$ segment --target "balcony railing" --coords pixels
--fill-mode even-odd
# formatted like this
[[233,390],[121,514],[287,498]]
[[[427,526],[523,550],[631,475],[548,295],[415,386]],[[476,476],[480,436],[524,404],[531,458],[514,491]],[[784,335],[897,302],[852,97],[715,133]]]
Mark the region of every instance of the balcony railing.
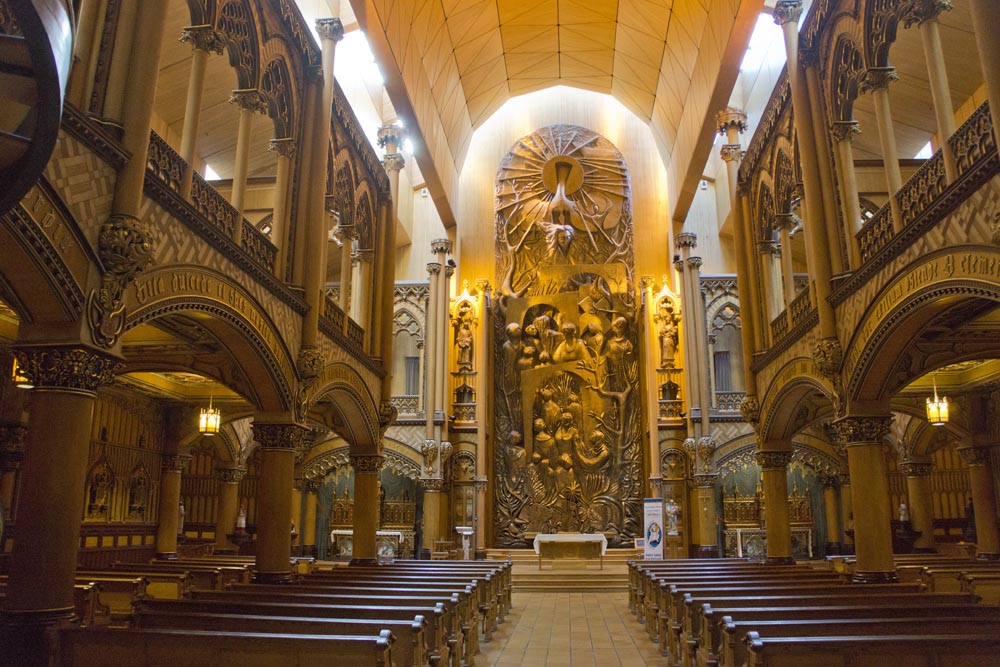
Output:
[[948,140],[955,158],[957,170],[960,177],[995,153],[996,146],[989,106],[987,102],[978,108]]
[[347,334],[348,340],[356,345],[361,349],[364,345],[364,337],[365,331],[359,324],[348,318],[347,325]]
[[419,414],[419,395],[399,395],[391,397],[391,403],[396,408],[399,415],[414,415]]
[[805,321],[814,308],[811,299],[810,289],[807,288],[799,292],[789,305],[789,310],[791,314],[792,327],[796,327]]
[[158,180],[162,182],[174,192],[180,193],[186,164],[177,152],[172,149],[161,137],[152,131],[148,150],[147,163],[147,168]]
[[893,231],[890,206],[887,204],[875,214],[873,218],[863,226],[856,236],[858,242],[862,262],[866,261],[888,244],[892,237]]
[[784,310],[771,322],[772,341],[775,342],[782,339],[789,332],[789,324],[787,314]]
[[264,234],[248,221],[242,219],[243,229],[241,240],[242,249],[256,262],[265,267],[268,271],[273,273],[277,249]]
[[925,161],[918,171],[913,174],[896,195],[900,210],[901,219],[904,226],[908,224],[927,210],[934,201],[943,193],[947,186],[943,153],[939,149],[931,158]]
[[337,303],[328,297],[325,298],[324,311],[323,315],[332,325],[335,330],[342,333],[344,329],[345,315]]
[[716,402],[717,410],[721,412],[731,412],[738,413],[740,410],[740,406],[747,394],[742,391],[716,391]]

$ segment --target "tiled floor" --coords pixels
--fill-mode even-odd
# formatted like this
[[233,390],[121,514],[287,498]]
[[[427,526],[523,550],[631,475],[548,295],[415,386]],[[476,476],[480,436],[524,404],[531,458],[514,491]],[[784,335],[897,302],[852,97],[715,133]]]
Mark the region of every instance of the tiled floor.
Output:
[[665,666],[666,660],[660,656],[657,646],[650,641],[643,628],[628,611],[626,593],[515,593],[512,601],[514,607],[489,644],[481,644],[482,652],[476,656],[476,666],[575,667],[639,667],[647,665]]

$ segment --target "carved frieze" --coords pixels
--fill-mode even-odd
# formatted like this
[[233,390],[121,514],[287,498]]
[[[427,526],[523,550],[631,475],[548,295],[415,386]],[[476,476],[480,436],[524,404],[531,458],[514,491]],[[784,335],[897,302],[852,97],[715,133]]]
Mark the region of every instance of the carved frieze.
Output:
[[839,419],[833,422],[839,442],[846,446],[865,444],[882,444],[890,431],[893,419],[891,415],[885,416],[850,416]]
[[792,458],[792,452],[788,450],[783,451],[757,451],[755,454],[755,461],[762,470],[786,470],[788,465]]
[[356,473],[361,474],[378,474],[384,466],[386,457],[382,455],[350,455],[350,462]]
[[95,392],[101,387],[109,384],[114,380],[114,376],[124,368],[124,363],[118,358],[85,347],[63,346],[25,346],[14,348],[13,352],[21,370],[36,388],[53,388],[91,392]]
[[254,437],[263,449],[290,450],[295,451],[301,449],[306,439],[309,430],[297,424],[285,423],[259,423],[255,421],[253,425],[253,431]]

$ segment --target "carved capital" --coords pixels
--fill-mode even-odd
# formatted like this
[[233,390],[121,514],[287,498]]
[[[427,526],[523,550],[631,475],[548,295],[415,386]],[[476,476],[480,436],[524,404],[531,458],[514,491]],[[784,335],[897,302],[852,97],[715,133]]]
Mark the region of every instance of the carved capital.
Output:
[[952,0],[915,0],[903,20],[905,26],[908,28],[915,24],[920,24],[929,20],[936,20],[942,12],[953,10],[953,5]]
[[747,130],[747,116],[744,111],[731,107],[727,107],[716,114],[716,122],[719,133],[725,136],[730,129],[736,129],[740,134]]
[[299,351],[296,360],[296,368],[300,377],[307,380],[313,380],[319,376],[323,369],[325,362],[324,356],[319,348],[314,346],[303,346]]
[[737,187],[736,189],[738,197],[749,197],[751,187],[749,182],[745,180],[739,180],[737,183]]
[[388,124],[380,127],[377,132],[377,142],[379,146],[385,149],[387,154],[396,154],[403,142],[404,138],[403,129],[397,125],[393,124]]
[[697,488],[710,488],[714,487],[719,475],[715,473],[702,473],[693,475],[693,485]]
[[906,476],[911,477],[925,477],[930,475],[932,470],[932,464],[928,462],[903,461],[902,468]]
[[453,250],[453,245],[451,241],[445,238],[446,239],[436,239],[431,241],[431,249],[433,254],[451,254]]
[[437,275],[441,272],[442,266],[439,262],[431,262],[426,264],[427,272],[431,275]]
[[398,411],[395,405],[389,400],[382,400],[379,405],[378,412],[379,431],[382,436],[389,426],[393,424],[396,420],[398,415]]
[[802,4],[801,0],[779,0],[774,7],[773,14],[774,21],[777,25],[782,26],[787,23],[792,22],[797,23],[802,13]]
[[854,445],[861,445],[882,444],[891,427],[893,420],[892,415],[881,415],[877,416],[847,416],[832,422],[839,443],[847,447]]
[[229,103],[233,104],[242,110],[246,110],[257,113],[265,114],[267,110],[265,101],[257,89],[240,89],[233,91],[229,99]]
[[341,18],[331,18],[317,19],[315,23],[317,32],[322,40],[327,40],[335,42],[341,41],[344,37],[344,29]]
[[421,478],[423,479],[418,480],[418,484],[424,491],[435,491],[439,492],[443,489],[444,483],[443,479]]
[[405,165],[405,160],[400,153],[389,153],[384,156],[383,165],[387,172],[399,171],[403,169]]
[[220,34],[209,25],[198,25],[196,26],[189,26],[182,28],[180,37],[178,41],[182,43],[189,43],[195,49],[210,53],[215,53],[221,55],[224,51],[225,44]]
[[697,235],[689,232],[684,232],[675,236],[675,245],[680,248],[685,248],[694,249],[697,245]]
[[246,470],[241,468],[216,468],[213,472],[215,479],[220,482],[230,484],[236,484],[242,481],[242,480],[246,474]]
[[383,468],[385,461],[385,455],[351,455],[350,460],[355,473],[378,474]]
[[848,121],[836,121],[832,124],[830,129],[833,137],[837,142],[846,141],[852,141],[854,136],[861,133],[860,125],[857,121],[852,120]]
[[851,483],[850,473],[842,472],[837,475],[837,480],[839,485],[843,490],[843,487],[850,487]]
[[687,262],[688,266],[694,269],[700,269],[703,264],[702,258],[698,256],[688,257]]
[[819,479],[824,489],[832,488],[836,488],[839,484],[839,476],[835,474],[820,474]]
[[360,263],[371,264],[374,258],[374,251],[370,249],[357,249],[352,255],[352,261],[356,261]]
[[130,215],[114,214],[101,226],[98,239],[98,254],[103,270],[100,287],[91,290],[87,298],[86,315],[92,338],[101,347],[110,348],[114,346],[124,329],[126,315],[123,300],[124,289],[152,262],[153,245],[151,236],[145,225],[138,219]]
[[643,275],[640,279],[640,285],[643,290],[650,289],[654,288],[655,284],[655,277],[652,275]]
[[303,484],[303,489],[306,493],[315,494],[319,491],[322,485],[322,480],[318,479],[310,478],[305,478]]
[[964,447],[957,450],[964,464],[969,467],[990,465],[990,448],[984,447]]
[[334,228],[333,232],[342,244],[347,243],[349,244],[352,240],[357,239],[360,235],[356,225],[350,224],[345,224],[341,222]]
[[270,140],[268,146],[268,150],[275,153],[277,156],[290,159],[294,157],[297,149],[297,144],[295,139],[291,138],[278,138]]
[[480,293],[488,296],[492,290],[491,286],[488,280],[480,278],[481,279],[476,279],[475,284],[476,290]]
[[164,454],[161,459],[162,461],[162,469],[165,471],[170,471],[182,473],[192,457],[188,455],[174,455]]
[[36,389],[45,388],[59,389],[71,391],[96,392],[99,387],[112,383],[115,375],[123,369],[124,363],[119,359],[89,348],[66,346],[26,346],[13,349],[13,353],[21,370]]
[[777,229],[781,231],[791,231],[796,225],[796,217],[790,213],[777,213],[774,218],[774,224]]
[[755,461],[762,470],[785,470],[791,460],[792,455],[792,451],[759,451],[755,453]]
[[455,267],[450,265],[446,265],[444,271],[445,269],[445,276],[449,278],[455,273]]
[[872,67],[867,70],[861,82],[861,92],[866,93],[877,90],[887,89],[889,84],[899,79],[898,75],[893,67]]
[[761,407],[758,398],[754,395],[746,395],[740,403],[740,411],[744,421],[753,425],[759,422]]
[[263,449],[288,450],[294,451],[300,449],[305,441],[308,429],[293,423],[259,423],[254,420],[253,427],[254,437]]
[[727,162],[738,161],[741,157],[742,153],[740,144],[724,144],[720,150],[720,155],[723,161]]
[[476,477],[474,480],[474,488],[478,491],[484,491],[487,489],[488,481],[487,477]]
[[843,354],[841,346],[837,338],[822,338],[817,344],[813,352],[813,360],[817,370],[823,377],[832,380],[839,377],[840,372],[843,360]]

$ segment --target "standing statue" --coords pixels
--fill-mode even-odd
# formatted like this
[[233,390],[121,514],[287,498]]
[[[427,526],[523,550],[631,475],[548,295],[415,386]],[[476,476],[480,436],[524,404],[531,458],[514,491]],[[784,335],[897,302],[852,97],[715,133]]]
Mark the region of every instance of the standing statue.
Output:
[[658,332],[661,353],[660,368],[673,368],[675,363],[675,357],[678,341],[678,331],[676,317],[673,311],[673,306],[664,300],[660,305],[659,311],[655,318],[659,324]]
[[468,320],[463,320],[459,326],[456,336],[456,345],[458,349],[458,367],[459,371],[471,372],[473,369],[473,334],[469,324]]
[[185,512],[183,501],[180,501],[178,511],[177,535],[182,536],[184,532]]
[[678,521],[680,508],[672,497],[668,499],[665,507],[667,519],[667,524],[668,528],[667,533],[669,535],[675,536],[679,534],[678,527]]
[[247,518],[245,506],[241,503],[239,510],[236,520],[235,529],[235,534],[244,534],[246,531],[246,518]]
[[899,505],[899,521],[905,523],[910,521],[909,510],[905,501],[901,501]]

